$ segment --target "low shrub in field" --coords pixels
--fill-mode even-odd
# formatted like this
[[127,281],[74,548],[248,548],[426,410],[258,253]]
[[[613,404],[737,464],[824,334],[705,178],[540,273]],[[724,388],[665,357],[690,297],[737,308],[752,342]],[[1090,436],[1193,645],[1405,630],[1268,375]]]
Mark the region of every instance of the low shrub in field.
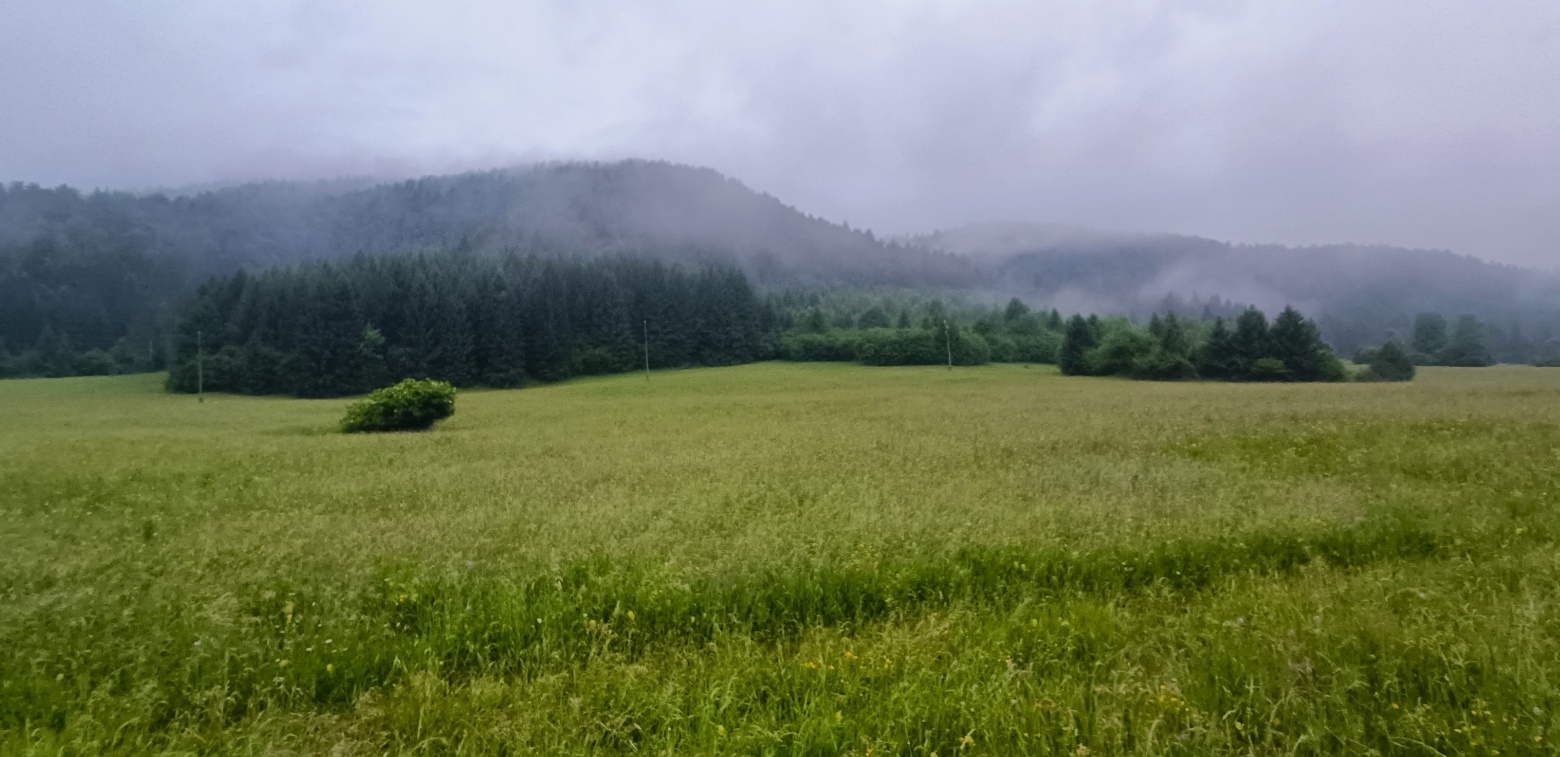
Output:
[[1360,381],[1410,381],[1415,377],[1416,369],[1409,355],[1395,342],[1389,341],[1379,348],[1364,352],[1357,360],[1365,363],[1368,367],[1358,377]]
[[350,432],[427,430],[436,422],[452,415],[454,411],[455,389],[449,382],[407,379],[395,385],[377,390],[350,406],[342,423],[342,431]]

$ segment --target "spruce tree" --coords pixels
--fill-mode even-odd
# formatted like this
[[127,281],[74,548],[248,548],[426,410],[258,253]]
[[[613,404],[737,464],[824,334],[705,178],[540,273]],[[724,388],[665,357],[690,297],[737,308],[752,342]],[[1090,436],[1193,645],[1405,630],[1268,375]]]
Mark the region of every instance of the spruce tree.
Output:
[[1255,371],[1258,361],[1271,357],[1269,342],[1269,328],[1265,313],[1252,307],[1247,309],[1237,318],[1234,332],[1231,339],[1233,350],[1233,364],[1229,377],[1238,380],[1249,380],[1256,378]]
[[1314,323],[1306,319],[1293,307],[1286,307],[1275,320],[1269,334],[1269,355],[1284,363],[1288,380],[1311,382],[1323,380],[1326,360],[1331,356]]
[[1422,356],[1425,361],[1436,361],[1448,342],[1448,332],[1446,319],[1439,313],[1428,312],[1417,314],[1415,318],[1411,346],[1415,352]]
[[1183,358],[1189,357],[1191,353],[1191,345],[1181,322],[1174,313],[1168,313],[1161,322],[1160,332],[1157,336],[1163,349],[1169,354]]
[[1062,375],[1085,375],[1089,374],[1088,354],[1098,343],[1095,328],[1080,315],[1074,315],[1068,323],[1058,355],[1058,365]]
[[1197,350],[1195,364],[1196,370],[1201,377],[1210,379],[1227,380],[1234,378],[1240,372],[1240,363],[1233,336],[1222,316],[1214,319],[1214,324],[1206,340]]

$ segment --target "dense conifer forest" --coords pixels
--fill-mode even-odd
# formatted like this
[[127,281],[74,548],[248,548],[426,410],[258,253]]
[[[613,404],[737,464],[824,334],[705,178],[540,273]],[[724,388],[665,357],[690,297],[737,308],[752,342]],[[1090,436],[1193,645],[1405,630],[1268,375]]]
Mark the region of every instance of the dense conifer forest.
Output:
[[309,263],[250,276],[242,272],[204,284],[187,307],[177,329],[176,359],[167,384],[174,391],[218,390],[254,394],[286,393],[310,398],[358,394],[405,377],[438,379],[462,386],[514,387],[530,379],[552,381],[576,375],[620,372],[648,366],[653,368],[746,363],[772,354],[773,318],[741,272],[726,266],[688,267],[641,259],[607,258],[584,261],[512,256],[481,256],[460,252],[355,258],[341,263]]

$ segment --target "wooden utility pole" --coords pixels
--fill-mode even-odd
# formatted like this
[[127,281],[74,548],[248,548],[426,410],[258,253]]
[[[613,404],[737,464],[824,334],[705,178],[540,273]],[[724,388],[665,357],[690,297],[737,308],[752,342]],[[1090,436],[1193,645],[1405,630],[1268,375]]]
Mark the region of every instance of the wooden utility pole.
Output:
[[948,321],[944,318],[945,336],[945,344],[947,351],[947,360],[948,370],[951,371],[953,366],[951,351],[951,333]]
[[643,322],[644,350],[644,367],[646,380],[650,380],[650,367],[648,335],[648,322],[646,318]]
[[202,332],[198,330],[197,333],[197,389],[198,403],[203,403],[203,337]]

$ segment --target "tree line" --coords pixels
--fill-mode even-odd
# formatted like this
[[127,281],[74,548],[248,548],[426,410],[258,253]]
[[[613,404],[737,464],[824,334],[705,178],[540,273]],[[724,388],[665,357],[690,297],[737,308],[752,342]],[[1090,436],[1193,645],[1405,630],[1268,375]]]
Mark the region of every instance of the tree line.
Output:
[[[241,272],[212,279],[188,298],[171,330],[169,389],[326,397],[358,394],[405,377],[498,387],[643,368],[646,343],[651,367],[734,364],[773,358],[806,361],[852,361],[868,365],[976,365],[991,362],[1057,364],[1067,375],[1111,375],[1153,380],[1336,381],[1351,377],[1311,320],[1289,307],[1270,323],[1259,309],[1247,308],[1234,317],[1186,318],[1169,311],[1143,322],[1032,309],[1017,297],[1000,307],[912,290],[796,287],[758,294],[742,270],[722,264],[667,263],[648,257],[561,258],[529,254],[483,255],[459,244],[443,252],[356,256],[345,261],[301,263],[256,274]],[[1364,379],[1403,380],[1430,354],[1450,364],[1479,364],[1478,322],[1465,317],[1440,340],[1434,318],[1421,317],[1409,348],[1393,342],[1358,354]]]
[[628,257],[576,260],[522,256],[484,256],[455,252],[355,257],[347,261],[302,264],[253,275],[242,272],[208,281],[186,304],[176,331],[175,360],[167,382],[172,391],[218,390],[252,394],[288,393],[306,398],[359,394],[402,378],[436,379],[460,386],[514,387],[528,380],[557,381],[574,375],[620,372],[644,367],[647,342],[649,367],[730,365],[770,356],[774,352],[775,318],[739,270],[721,265],[689,266]]
[[1056,311],[1033,311],[1017,297],[1001,308],[962,303],[956,298],[950,303],[922,293],[842,291],[791,290],[769,295],[784,332],[778,357],[796,361],[849,361],[869,365],[977,365],[991,362],[1053,364],[1061,341],[1061,315]]
[[1487,345],[1485,325],[1472,315],[1463,315],[1451,326],[1443,314],[1430,312],[1416,315],[1410,345],[1409,359],[1416,365],[1432,365],[1462,367],[1482,367],[1492,365],[1496,362]]
[[1290,306],[1271,322],[1258,308],[1235,309],[1233,319],[1217,315],[1189,319],[1172,312],[1152,314],[1145,323],[1128,318],[1075,315],[1066,321],[1056,309],[1034,310],[1016,297],[1001,307],[935,299],[916,293],[823,292],[798,290],[769,295],[784,331],[779,355],[785,359],[807,361],[852,361],[868,365],[975,365],[989,362],[1057,364],[1065,375],[1118,376],[1149,380],[1286,381],[1410,380],[1414,369],[1397,344],[1358,357],[1362,371],[1348,370],[1323,338],[1317,324]]
[[1422,312],[1415,316],[1407,340],[1392,333],[1384,344],[1362,350],[1356,358],[1356,362],[1367,362],[1384,351],[1390,354],[1401,354],[1404,361],[1414,366],[1483,367],[1494,365],[1498,362],[1524,363],[1542,367],[1560,367],[1560,342],[1528,339],[1517,323],[1505,329],[1485,323],[1475,316],[1466,313],[1453,320],[1438,312]]
[[1210,323],[1185,321],[1174,314],[1154,315],[1144,327],[1123,319],[1104,319],[1075,315],[1068,321],[1058,357],[1059,369],[1066,375],[1119,376],[1148,380],[1187,380],[1331,382],[1347,380],[1351,375],[1322,338],[1316,324],[1289,306],[1271,324],[1263,311],[1249,307],[1231,323],[1218,316]]

